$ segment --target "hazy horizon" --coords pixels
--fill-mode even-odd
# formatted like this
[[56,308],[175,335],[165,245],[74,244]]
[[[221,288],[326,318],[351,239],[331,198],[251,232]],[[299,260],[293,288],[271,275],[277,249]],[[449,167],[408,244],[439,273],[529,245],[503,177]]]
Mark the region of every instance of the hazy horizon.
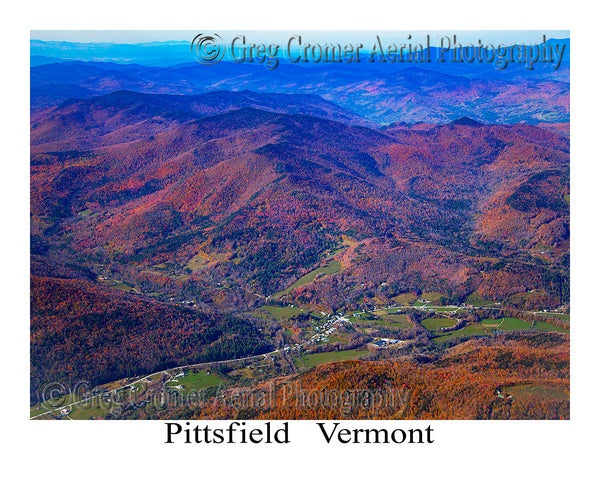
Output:
[[[485,37],[485,41],[495,43],[501,42],[530,43],[539,40],[544,33],[547,39],[570,39],[570,31],[564,30],[513,30],[509,31],[491,30],[378,30],[352,31],[288,30],[225,30],[213,29],[210,33],[214,31],[218,33],[253,34],[255,41],[267,41],[274,42],[286,39],[293,35],[309,35],[313,38],[317,37],[321,41],[329,41],[333,39],[340,41],[361,41],[372,40],[376,34],[393,35],[397,39],[406,39],[407,35],[412,35],[414,41],[427,34],[434,36],[458,34],[464,42],[476,41],[480,38]],[[184,30],[180,31],[112,30],[83,31],[31,30],[30,35],[30,41],[82,43],[105,43],[117,45],[133,45],[146,43],[189,42],[202,31],[192,31]]]

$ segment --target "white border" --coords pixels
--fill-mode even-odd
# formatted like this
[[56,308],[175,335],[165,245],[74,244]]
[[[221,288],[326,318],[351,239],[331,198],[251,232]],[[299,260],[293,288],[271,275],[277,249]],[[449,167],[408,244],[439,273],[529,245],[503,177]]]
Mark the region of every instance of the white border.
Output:
[[[376,2],[251,2],[135,2],[108,0],[101,2],[60,1],[14,4],[4,13],[2,93],[7,102],[2,117],[4,175],[2,181],[4,275],[2,279],[4,332],[2,338],[4,438],[9,443],[4,469],[22,474],[39,474],[47,478],[104,477],[187,475],[262,478],[275,475],[342,478],[377,477],[381,475],[458,478],[564,478],[577,471],[594,473],[597,422],[598,380],[595,355],[599,339],[594,303],[597,297],[597,256],[598,159],[597,42],[593,11],[578,11],[573,2],[434,2],[420,3],[394,2],[392,6]],[[496,29],[571,29],[572,49],[572,353],[571,421],[464,422],[430,422],[435,430],[436,444],[417,446],[326,446],[311,422],[293,422],[293,445],[265,449],[258,446],[165,446],[163,422],[30,422],[26,408],[29,388],[28,336],[28,221],[29,151],[28,84],[29,31],[39,29],[132,29],[232,30],[237,29],[393,30]],[[428,422],[407,422],[409,426]]]

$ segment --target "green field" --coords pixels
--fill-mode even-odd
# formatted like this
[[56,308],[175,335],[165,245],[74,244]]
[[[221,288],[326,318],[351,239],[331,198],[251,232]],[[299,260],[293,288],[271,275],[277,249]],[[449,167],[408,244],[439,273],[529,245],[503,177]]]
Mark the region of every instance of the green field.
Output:
[[567,333],[570,331],[569,330],[556,326],[546,323],[547,322],[536,321],[534,325],[534,328],[539,329],[545,331],[551,331],[563,333]]
[[369,314],[363,315],[352,322],[359,327],[373,328],[382,327],[392,330],[407,329],[412,328],[412,324],[407,319],[406,315],[400,314],[391,315],[383,312],[378,312],[374,315]]
[[[389,314],[407,310],[404,308],[406,307],[393,307],[391,308],[385,308],[383,312],[380,312],[384,314],[386,313]],[[373,312],[374,314],[378,315],[381,313],[379,312]]]
[[255,370],[251,369],[246,366],[247,367],[240,368],[227,373],[230,378],[239,379],[250,379],[254,377],[254,374]]
[[[481,321],[481,325],[485,328],[496,329],[504,331],[519,330],[532,328],[530,321],[523,320],[510,317],[497,319],[486,319]],[[552,331],[566,333],[568,330],[540,321],[535,321],[533,328],[545,331]]]
[[267,305],[260,308],[265,310],[275,318],[279,320],[285,320],[304,312],[302,309],[295,307],[288,306],[282,307],[270,305]]
[[[78,401],[82,398],[72,392],[70,394],[57,397],[47,401],[44,405],[37,405],[30,407],[30,418],[35,416],[53,411],[52,415],[58,415],[60,409],[74,402]],[[54,410],[58,408],[55,412]]]
[[330,343],[341,343],[346,344],[348,343],[348,339],[340,335],[332,335],[328,337]]
[[449,332],[438,335],[434,339],[434,343],[440,344],[446,341],[456,338],[461,338],[471,336],[479,336],[488,334],[488,331],[478,324],[471,324],[459,330]]
[[318,268],[310,272],[299,279],[293,284],[289,287],[284,290],[273,295],[274,299],[280,297],[290,292],[295,289],[305,285],[314,281],[318,274],[331,275],[337,273],[341,270],[341,266],[340,262],[334,259],[328,261],[326,266]]
[[208,373],[208,371],[204,370],[197,373],[193,373],[187,372],[186,376],[175,379],[168,382],[166,386],[173,387],[178,385],[182,385],[184,391],[198,391],[213,386],[219,385],[223,381],[220,377],[216,375]]
[[545,318],[553,318],[566,322],[570,322],[570,314],[557,313],[551,312],[544,312],[542,313],[536,313],[536,317],[544,319]]
[[[86,401],[70,407],[71,411],[68,415],[69,418],[75,420],[83,419],[87,420],[91,417],[98,417],[105,416],[110,411],[113,406],[111,395],[102,396],[102,395],[95,396]],[[71,394],[67,398],[61,397],[52,403],[65,407],[71,403],[80,401],[81,397]],[[30,416],[32,417],[42,413],[51,413],[46,409],[39,406],[30,408]],[[54,408],[50,408],[52,417],[59,417],[60,411],[54,411]],[[42,418],[52,418],[50,417],[39,417]]]
[[421,324],[427,329],[433,332],[435,332],[438,328],[455,326],[456,320],[448,318],[428,318],[421,321]]
[[481,325],[487,328],[496,329],[504,331],[516,330],[527,329],[531,328],[531,322],[510,317],[495,319],[486,319],[481,321]]
[[103,279],[98,276],[97,281],[98,283],[104,286],[114,288],[128,292],[135,290],[132,284],[130,284],[127,282],[123,282],[116,280]]
[[465,303],[468,304],[475,306],[479,306],[483,304],[484,302],[483,298],[478,294],[475,292],[473,292],[466,298]]
[[34,407],[30,407],[30,418],[39,415],[43,414],[48,412],[48,410],[43,408],[39,406],[32,406]]
[[388,315],[390,314],[384,314],[382,315],[377,315],[378,319],[376,322],[379,325],[392,329],[411,329],[413,326],[407,319],[406,315],[400,314]]
[[[451,339],[472,336],[476,336],[487,335],[493,330],[507,331],[527,329],[531,328],[531,322],[510,317],[496,319],[486,319],[481,321],[480,324],[471,324],[459,330],[438,334],[434,339],[435,343],[440,344]],[[535,321],[534,328],[546,331],[565,332],[569,332],[568,331],[543,322]],[[431,330],[426,324],[427,320],[424,320],[422,325]]]
[[405,293],[397,295],[396,297],[392,297],[392,300],[397,303],[403,305],[411,305],[417,300],[417,296],[411,293]]
[[127,283],[128,282],[121,282],[123,283],[116,284],[114,287],[114,288],[125,291],[126,292],[130,292],[134,290],[133,286],[132,285]]
[[91,400],[89,404],[82,404],[74,405],[68,416],[74,420],[87,420],[91,417],[95,418],[107,415],[113,407],[112,403],[106,399],[101,399],[98,397]]
[[468,305],[472,305],[476,307],[495,304],[497,302],[486,300],[484,300],[480,295],[475,292],[474,292],[468,296],[464,302]]
[[365,349],[356,349],[354,350],[337,351],[317,353],[304,355],[295,361],[305,366],[311,368],[322,364],[358,358],[369,352]]
[[440,299],[444,296],[442,293],[436,292],[427,292],[422,294],[420,298],[427,300],[431,302],[439,302]]

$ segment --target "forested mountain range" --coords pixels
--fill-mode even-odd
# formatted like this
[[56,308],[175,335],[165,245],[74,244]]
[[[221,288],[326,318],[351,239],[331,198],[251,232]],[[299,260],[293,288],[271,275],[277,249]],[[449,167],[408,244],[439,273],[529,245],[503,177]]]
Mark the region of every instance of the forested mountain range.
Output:
[[[464,292],[489,280],[487,256],[514,258],[532,279],[531,289],[541,287],[541,270],[560,275],[568,266],[568,137],[530,125],[491,125],[464,118],[442,125],[395,125],[380,129],[356,126],[297,113],[279,113],[248,107],[233,110],[224,100],[225,113],[213,115],[205,96],[186,98],[118,92],[104,96],[66,102],[31,126],[33,235],[89,259],[108,259],[126,269],[171,262],[183,268],[202,248],[231,258],[219,264],[217,279],[234,278],[233,286],[268,296],[281,290],[323,258],[343,235],[355,238],[368,250],[372,242],[381,243],[373,257],[361,262],[347,258],[353,276],[383,253],[404,256],[419,253],[422,262],[431,254],[448,260],[422,272],[419,283],[434,275],[437,286]],[[314,96],[278,103],[279,110],[316,109],[328,104]],[[403,267],[391,280],[417,287]],[[250,98],[251,94],[208,94],[209,98]],[[280,101],[280,95],[262,97],[269,106]],[[536,250],[546,250],[543,262]]]
[[358,311],[367,305],[392,303],[398,295],[438,291],[448,303],[494,302],[523,310],[555,308],[569,303],[569,153],[569,83],[562,77],[470,76],[418,68],[339,69],[335,66],[304,68],[283,64],[276,70],[224,63],[205,68],[199,65],[149,66],[86,62],[40,62],[31,67],[31,331],[32,391],[47,380],[106,382],[178,365],[260,354],[284,345],[290,334],[256,314],[264,304],[291,305],[323,313]]

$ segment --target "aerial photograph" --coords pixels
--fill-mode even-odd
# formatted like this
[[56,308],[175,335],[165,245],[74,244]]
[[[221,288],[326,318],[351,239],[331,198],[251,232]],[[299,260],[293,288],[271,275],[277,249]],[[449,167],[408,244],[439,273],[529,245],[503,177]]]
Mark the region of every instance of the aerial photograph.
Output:
[[30,420],[570,420],[570,31],[195,31],[30,31],[29,217],[30,233]]

